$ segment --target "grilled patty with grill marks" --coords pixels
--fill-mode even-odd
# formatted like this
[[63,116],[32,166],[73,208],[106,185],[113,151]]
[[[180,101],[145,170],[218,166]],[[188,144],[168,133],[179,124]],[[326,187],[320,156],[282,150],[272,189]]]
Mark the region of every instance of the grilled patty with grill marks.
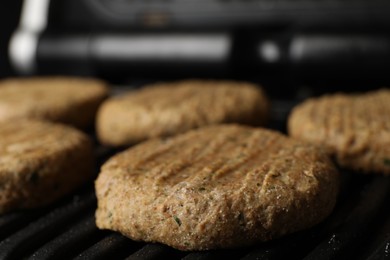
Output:
[[150,138],[166,136],[170,136],[203,126],[221,123],[238,123],[258,125],[265,122],[268,112],[268,102],[261,88],[253,84],[229,81],[214,81],[188,80],[174,83],[161,83],[148,86],[140,90],[130,92],[125,95],[107,100],[99,110],[97,118],[97,133],[100,141],[106,145],[117,146],[123,146],[136,143]]
[[92,145],[90,141],[86,135],[75,129],[63,125],[34,120],[19,119],[0,123],[0,214],[15,209],[20,209],[31,208],[46,205],[73,190],[82,183],[93,177],[94,169],[94,163]]
[[335,155],[336,160],[341,166],[368,173],[371,172],[390,174],[390,89],[382,89],[362,94],[335,94],[311,99],[294,108],[288,123],[289,133],[293,137],[326,147],[330,154]]
[[245,246],[279,237],[286,234],[313,226],[329,215],[335,204],[339,186],[339,175],[327,155],[318,148],[289,138],[275,131],[234,125],[207,126],[169,139],[155,139],[142,143],[111,158],[103,166],[95,184],[98,201],[96,220],[98,228],[115,230],[135,240],[164,243],[181,250],[202,250]]
[[89,79],[65,77],[34,77],[36,78],[12,79],[4,80],[0,82],[0,122],[5,120],[23,118],[41,119],[68,124],[84,129],[93,126],[97,109],[100,104],[108,95],[108,89],[104,82],[94,79]]

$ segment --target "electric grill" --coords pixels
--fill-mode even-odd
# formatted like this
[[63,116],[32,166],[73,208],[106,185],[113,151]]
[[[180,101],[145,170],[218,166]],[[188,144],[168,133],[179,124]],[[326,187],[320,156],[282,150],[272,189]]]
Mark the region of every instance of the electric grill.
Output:
[[[0,216],[0,259],[68,259],[72,258],[81,259],[184,259],[188,260],[219,259],[368,259],[384,259],[390,256],[390,214],[388,207],[390,200],[390,179],[384,176],[360,174],[341,169],[342,183],[341,191],[335,210],[325,221],[314,227],[276,240],[244,248],[198,252],[183,252],[164,245],[133,241],[115,232],[98,230],[95,224],[94,212],[97,206],[92,183],[88,183],[77,191],[51,206],[39,209],[18,211]],[[297,101],[273,99],[272,120],[268,127],[284,132],[287,115]],[[96,144],[96,155],[99,160],[99,164],[118,151]],[[119,92],[123,91],[122,87]]]
[[19,26],[11,38],[9,48],[10,60],[18,72],[24,74],[71,74],[94,75],[119,81],[133,77],[172,77],[185,76],[230,77],[255,76],[262,79],[269,77],[273,81],[292,76],[300,78],[321,77],[321,79],[340,78],[354,79],[359,72],[358,82],[363,78],[388,80],[388,68],[390,64],[390,2],[384,0],[184,0],[25,0]]
[[[234,0],[183,1],[167,0],[66,0],[26,0],[20,25],[10,42],[10,57],[17,72],[28,75],[53,74],[70,74],[95,75],[122,83],[124,79],[141,86],[144,80],[133,79],[140,75],[144,78],[157,77],[207,76],[251,80],[257,80],[264,85],[271,98],[272,106],[270,128],[285,132],[287,117],[293,106],[311,95],[340,90],[337,84],[330,88],[334,80],[344,78],[345,82],[363,85],[368,88],[389,82],[390,38],[388,32],[390,25],[390,5],[387,1],[337,0],[308,1]],[[388,211],[390,178],[378,175],[365,175],[341,169],[342,187],[335,210],[325,221],[314,227],[276,240],[243,248],[197,252],[183,252],[164,245],[133,241],[115,232],[98,230],[93,222],[96,201],[92,181],[54,204],[40,209],[18,211],[0,216],[0,259],[200,259],[385,259],[390,257],[390,215]],[[119,150],[103,147],[96,142],[96,154],[99,166]],[[120,95],[126,88],[116,87],[113,92]],[[296,86],[304,86],[311,76],[313,84],[297,89]]]

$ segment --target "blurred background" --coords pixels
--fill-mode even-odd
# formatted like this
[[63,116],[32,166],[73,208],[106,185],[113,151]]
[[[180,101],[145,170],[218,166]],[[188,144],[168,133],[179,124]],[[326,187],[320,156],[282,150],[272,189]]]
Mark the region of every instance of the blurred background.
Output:
[[332,91],[357,91],[390,85],[390,2],[383,0],[297,0],[291,1],[273,0],[91,0],[13,0],[0,3],[1,20],[0,77],[42,75],[75,75],[100,77],[117,84],[186,78],[220,78],[253,81],[262,84],[271,95],[309,94],[314,95]]
[[15,74],[11,68],[8,57],[8,45],[11,35],[16,28],[18,24],[22,4],[22,0],[17,0],[13,1],[0,1],[0,45],[0,77],[2,78],[7,77]]
[[[231,79],[260,83],[264,88],[272,103],[269,127],[286,133],[286,120],[292,108],[307,97],[339,91],[354,92],[390,86],[390,0],[384,0],[3,0],[0,3],[0,80],[9,77],[24,77],[44,75],[73,75],[102,78],[114,84],[115,94],[155,81],[189,78]],[[242,257],[253,259],[383,259],[389,258],[390,224],[388,210],[388,179],[372,175],[356,175],[352,172],[343,171],[343,189],[336,212],[325,224],[277,241],[239,250],[185,253],[159,245],[133,242],[120,235],[96,230],[94,216],[96,203],[92,188],[73,195],[69,199],[42,211],[5,216],[0,223],[0,237],[4,238],[0,252],[0,257],[9,255],[15,259],[31,256],[54,259],[70,256],[91,259],[108,259],[114,256],[153,259],[169,258],[204,259],[226,259]],[[114,151],[98,146],[96,152],[100,163],[105,161]]]

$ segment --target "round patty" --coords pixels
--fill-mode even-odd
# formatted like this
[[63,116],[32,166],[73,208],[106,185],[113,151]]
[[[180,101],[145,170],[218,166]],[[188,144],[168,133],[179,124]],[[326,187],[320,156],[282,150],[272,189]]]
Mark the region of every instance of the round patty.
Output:
[[53,201],[72,190],[85,181],[92,178],[94,171],[94,162],[91,142],[86,135],[75,129],[62,125],[34,120],[21,119],[0,123],[0,214],[15,209],[30,208],[45,205]]
[[63,77],[44,77],[41,78],[8,79],[0,82],[0,121],[19,118],[28,118],[43,119],[72,125],[81,128],[85,128],[93,126],[97,109],[100,104],[108,95],[108,90],[105,83],[94,79],[71,78]]
[[329,215],[335,204],[339,186],[339,175],[327,155],[317,148],[289,138],[275,131],[232,125],[203,127],[169,139],[152,139],[125,151],[108,160],[103,166],[95,184],[98,201],[96,220],[98,228],[118,231],[131,239],[163,243],[181,250],[202,250],[245,246],[279,237],[286,234],[313,226]]
[[293,137],[326,147],[329,153],[333,154],[338,162],[341,166],[365,172],[374,172],[390,174],[390,90],[386,89],[365,93],[363,94],[341,94],[329,95],[318,98],[311,99],[296,107],[291,114],[288,123],[289,133]]
[[165,136],[169,136],[202,126],[221,123],[227,123],[262,124],[265,120],[268,113],[268,103],[264,94],[260,87],[249,83],[242,83],[226,81],[197,81],[193,80],[173,83],[162,83],[147,87],[120,97],[113,98],[105,102],[99,110],[97,120],[97,131],[100,141],[106,145],[117,146],[122,146],[139,142],[149,138]]

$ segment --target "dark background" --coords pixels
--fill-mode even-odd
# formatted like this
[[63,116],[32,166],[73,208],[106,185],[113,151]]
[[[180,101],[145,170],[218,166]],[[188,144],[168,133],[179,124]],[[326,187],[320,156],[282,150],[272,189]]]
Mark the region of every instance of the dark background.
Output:
[[6,1],[0,1],[0,61],[0,78],[8,77],[14,75],[12,71],[9,63],[8,54],[8,43],[11,35],[17,26],[19,21],[19,15],[21,10],[21,6],[22,0],[8,0]]
[[[268,93],[279,96],[282,94],[289,98],[293,94],[304,92],[304,96],[339,91],[356,91],[373,89],[390,85],[390,48],[386,47],[387,52],[376,52],[372,55],[365,57],[357,57],[355,62],[346,64],[342,62],[343,55],[339,55],[328,64],[312,64],[310,59],[317,59],[316,54],[305,62],[286,61],[282,64],[250,66],[246,52],[253,47],[253,29],[242,28],[235,31],[237,37],[234,43],[238,50],[232,54],[234,61],[228,64],[241,64],[221,75],[211,72],[203,77],[210,78],[218,78],[251,81],[259,83],[265,87]],[[186,66],[179,66],[178,70],[152,63],[147,65],[150,67],[144,67],[139,63],[131,63],[132,67],[127,64],[123,65],[117,61],[91,62],[86,65],[92,65],[91,73],[85,76],[96,76],[101,77],[115,84],[122,85],[135,82],[147,82],[151,80],[175,80],[179,78],[195,78],[202,77],[191,68],[189,74],[178,75],[182,72],[188,70]],[[5,77],[16,76],[9,63],[8,50],[9,39],[19,22],[22,0],[12,0],[8,1],[2,0],[0,4],[0,79]],[[386,23],[387,27],[382,30],[372,25],[360,26],[354,24],[354,30],[346,29],[342,32],[338,23],[336,32],[342,36],[348,33],[369,34],[373,31],[378,30],[378,35],[385,37],[387,43],[390,42],[390,37],[389,33],[390,23]],[[66,11],[64,3],[70,4],[70,0],[56,1],[60,3],[54,11],[54,18],[59,17],[73,17],[77,10],[84,14],[78,8]],[[64,67],[58,62],[49,59],[46,68],[41,74],[51,74],[47,71],[52,68],[58,69],[75,68],[77,64],[77,59],[69,61]],[[86,35],[97,28],[103,30],[105,26],[99,25],[90,15],[80,15],[78,17],[87,18],[93,26],[87,30],[80,32]],[[55,22],[48,32],[56,35],[61,31]],[[327,58],[332,56],[320,51],[318,57],[328,62]],[[286,36],[293,36],[295,26],[292,31],[286,30]],[[315,33],[326,35],[328,31],[324,29]],[[67,74],[62,70],[58,70],[52,74]],[[79,23],[72,30],[80,30]],[[345,56],[349,54],[350,49],[346,48]],[[304,33],[310,34],[311,30],[305,29]],[[125,33],[132,32],[138,31],[130,29]],[[107,32],[113,32],[108,27]],[[83,69],[78,69],[79,74]],[[157,72],[162,71],[162,75]]]

